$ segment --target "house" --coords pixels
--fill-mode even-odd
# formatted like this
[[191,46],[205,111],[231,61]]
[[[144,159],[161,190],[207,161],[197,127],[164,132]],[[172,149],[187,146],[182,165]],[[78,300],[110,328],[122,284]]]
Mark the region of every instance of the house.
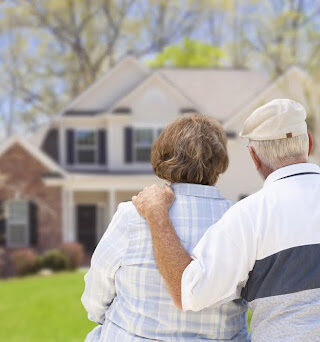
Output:
[[13,136],[0,145],[0,244],[9,249],[28,246],[41,251],[58,246],[63,241],[78,241],[83,245],[87,253],[91,254],[116,209],[119,202],[127,201],[144,187],[160,181],[153,175],[149,159],[151,145],[166,124],[187,112],[200,112],[214,117],[222,123],[227,133],[230,158],[230,167],[217,183],[225,197],[237,200],[261,188],[262,181],[255,171],[246,148],[246,142],[237,137],[242,124],[253,109],[272,98],[289,97],[299,100],[310,108],[311,104],[307,90],[312,81],[304,71],[294,67],[275,80],[270,80],[257,71],[229,69],[181,69],[169,68],[150,70],[131,57],[127,57],[76,98],[54,118],[48,127],[39,131],[30,139],[20,136]]

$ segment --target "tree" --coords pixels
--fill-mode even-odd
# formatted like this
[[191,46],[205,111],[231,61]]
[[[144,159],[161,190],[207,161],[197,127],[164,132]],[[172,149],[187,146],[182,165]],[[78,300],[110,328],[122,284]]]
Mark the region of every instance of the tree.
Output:
[[[41,1],[37,0],[12,0],[8,2],[0,2],[0,42],[7,41],[9,36],[14,37],[9,41],[11,57],[2,49],[0,56],[1,67],[5,70],[6,84],[14,85],[14,91],[5,86],[0,93],[0,98],[13,99],[10,111],[8,104],[0,104],[2,119],[8,120],[2,113],[4,107],[23,123],[38,124],[39,118],[48,117],[58,112],[69,101],[96,80],[100,75],[111,67],[120,59],[129,53],[142,57],[148,54],[157,52],[165,45],[178,41],[185,35],[191,34],[200,19],[197,10],[197,0],[173,0],[169,2],[162,0],[68,0],[64,1],[50,0]],[[6,129],[5,136],[10,135],[15,129]],[[18,126],[9,124],[14,128]]]
[[221,65],[221,62],[225,56],[225,54],[223,50],[206,43],[199,41],[185,38],[181,44],[175,45],[171,45],[167,47],[160,53],[150,62],[150,67],[161,67],[165,66],[174,67],[216,67]]
[[281,74],[291,65],[298,64],[307,69],[310,60],[312,48],[316,43],[310,39],[309,33],[317,20],[320,16],[320,5],[314,7],[314,1],[310,0],[266,0],[261,2],[258,9],[248,19],[254,29],[250,30],[250,34],[247,34],[247,40],[251,50],[252,59],[257,60],[261,66],[265,67],[269,72],[273,76]]

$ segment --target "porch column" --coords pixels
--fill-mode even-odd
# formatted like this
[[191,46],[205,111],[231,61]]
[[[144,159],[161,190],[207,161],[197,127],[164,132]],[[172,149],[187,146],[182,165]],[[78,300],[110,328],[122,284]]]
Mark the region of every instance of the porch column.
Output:
[[69,189],[67,191],[67,205],[66,205],[68,213],[67,214],[68,219],[67,222],[68,222],[67,226],[67,230],[68,234],[67,234],[69,243],[70,242],[72,242],[76,241],[76,237],[75,218],[75,214],[76,212],[74,204],[74,195],[73,190]]
[[115,194],[115,190],[113,189],[112,188],[109,192],[109,219],[111,222],[112,217],[114,214],[116,209],[115,206],[116,208]]
[[61,196],[62,196],[61,201],[61,212],[62,218],[61,216],[62,230],[62,240],[63,242],[67,242],[68,240],[68,220],[67,199],[67,191],[65,187],[62,187]]

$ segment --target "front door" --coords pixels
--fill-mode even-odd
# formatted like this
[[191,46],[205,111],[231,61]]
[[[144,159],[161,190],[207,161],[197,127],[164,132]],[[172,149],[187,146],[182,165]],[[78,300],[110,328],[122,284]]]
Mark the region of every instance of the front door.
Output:
[[78,242],[80,242],[84,247],[85,252],[92,254],[96,246],[97,227],[96,216],[96,205],[77,205],[77,231],[78,237],[77,235]]

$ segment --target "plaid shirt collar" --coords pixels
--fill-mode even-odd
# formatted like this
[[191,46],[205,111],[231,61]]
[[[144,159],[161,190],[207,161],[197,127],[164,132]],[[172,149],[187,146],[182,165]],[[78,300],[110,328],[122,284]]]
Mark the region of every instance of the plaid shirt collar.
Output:
[[199,184],[185,183],[175,183],[171,185],[171,187],[175,193],[175,195],[181,195],[190,196],[201,197],[210,198],[221,199],[225,199],[221,194],[217,187],[215,186],[203,185]]

